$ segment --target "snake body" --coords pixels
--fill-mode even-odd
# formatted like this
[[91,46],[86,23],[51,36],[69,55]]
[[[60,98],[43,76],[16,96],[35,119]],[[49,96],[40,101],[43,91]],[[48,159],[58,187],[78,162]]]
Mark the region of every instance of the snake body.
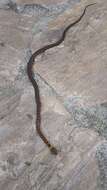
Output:
[[43,53],[47,50],[56,46],[60,45],[64,40],[66,36],[67,31],[73,26],[78,23],[79,23],[82,18],[85,14],[86,10],[89,6],[96,4],[94,3],[92,4],[90,4],[85,7],[83,12],[81,16],[75,21],[67,26],[63,32],[61,38],[57,41],[55,43],[49,44],[39,49],[31,55],[31,56],[27,65],[27,72],[29,79],[31,82],[33,86],[35,94],[36,110],[36,127],[37,133],[38,133],[40,137],[43,141],[49,148],[52,154],[56,155],[58,154],[58,150],[53,146],[51,144],[47,138],[45,136],[41,130],[41,101],[39,89],[38,85],[34,78],[33,66],[34,64],[35,58],[39,55]]

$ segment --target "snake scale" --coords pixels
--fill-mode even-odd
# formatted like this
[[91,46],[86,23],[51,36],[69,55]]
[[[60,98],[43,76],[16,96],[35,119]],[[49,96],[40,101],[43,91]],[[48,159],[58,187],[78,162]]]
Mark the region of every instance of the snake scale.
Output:
[[79,23],[82,18],[85,14],[87,8],[92,5],[97,4],[95,3],[91,4],[90,4],[85,7],[83,12],[79,18],[75,21],[67,26],[63,32],[62,35],[59,40],[51,44],[49,44],[39,49],[31,55],[31,56],[28,62],[27,67],[27,72],[29,79],[31,82],[33,86],[35,94],[36,110],[36,127],[37,133],[38,133],[40,137],[43,141],[48,147],[50,150],[52,154],[56,155],[58,154],[58,150],[52,145],[51,144],[47,138],[46,138],[41,129],[41,101],[39,89],[38,85],[34,78],[33,66],[35,61],[35,58],[39,55],[43,53],[47,50],[56,46],[60,45],[64,40],[66,36],[67,31],[73,26],[78,23]]

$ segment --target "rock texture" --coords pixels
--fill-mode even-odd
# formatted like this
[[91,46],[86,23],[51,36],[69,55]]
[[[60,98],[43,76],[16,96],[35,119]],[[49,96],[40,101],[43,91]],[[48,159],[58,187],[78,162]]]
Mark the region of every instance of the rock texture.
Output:
[[35,80],[37,80],[40,89],[42,104],[42,129],[48,138],[59,150],[59,154],[56,156],[51,155],[48,149],[41,140],[36,132],[35,128],[36,106],[34,100],[34,94],[33,89],[28,79],[26,72],[26,65],[32,53],[44,45],[57,41],[60,37],[65,27],[70,23],[74,22],[81,14],[85,5],[94,2],[87,0],[56,0],[12,0],[0,0],[0,54],[0,120],[0,190],[57,190],[107,190],[107,97],[107,54],[106,50],[107,28],[107,0],[95,0],[96,4],[88,8],[85,15],[81,21],[68,31],[65,41],[59,46],[47,51],[42,55],[36,58],[34,67],[35,73]]

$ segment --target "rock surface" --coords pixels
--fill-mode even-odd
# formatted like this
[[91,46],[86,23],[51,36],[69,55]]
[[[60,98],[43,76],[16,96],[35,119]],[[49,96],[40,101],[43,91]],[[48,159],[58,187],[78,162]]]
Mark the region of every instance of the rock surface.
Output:
[[34,94],[33,89],[28,79],[26,72],[26,65],[32,53],[44,45],[57,41],[60,37],[65,27],[70,23],[74,22],[81,14],[85,5],[90,4],[89,0],[24,0],[0,0],[0,50],[1,54],[0,59],[0,148],[0,190],[56,190],[107,190],[107,97],[107,51],[106,43],[107,39],[107,0],[96,0],[96,4],[88,8],[85,15],[81,21],[67,32],[65,41],[59,46],[46,51],[43,55],[36,57],[34,69],[35,71],[35,80],[37,80],[40,89],[42,104],[42,129],[48,138],[57,148],[59,152],[57,156],[51,155],[48,149],[44,144],[36,132],[35,128],[36,106],[34,102]]

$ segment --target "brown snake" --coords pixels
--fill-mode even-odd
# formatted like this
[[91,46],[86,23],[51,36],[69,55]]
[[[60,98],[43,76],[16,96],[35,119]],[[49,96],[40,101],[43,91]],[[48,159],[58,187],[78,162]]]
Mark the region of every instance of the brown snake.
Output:
[[32,54],[29,61],[27,65],[27,72],[29,79],[31,82],[34,88],[35,94],[35,100],[37,108],[36,113],[36,128],[39,135],[44,142],[49,148],[52,154],[57,155],[58,153],[57,149],[53,146],[51,144],[44,135],[42,131],[41,130],[41,101],[40,97],[39,88],[37,83],[34,78],[33,65],[34,65],[35,57],[36,57],[41,54],[45,52],[47,50],[56,46],[57,46],[63,42],[65,38],[66,34],[66,33],[69,29],[80,21],[85,14],[87,7],[91,6],[92,5],[97,4],[95,3],[91,4],[90,4],[85,7],[83,12],[81,16],[75,21],[66,27],[62,34],[61,38],[57,41],[56,42],[45,46],[41,48]]

